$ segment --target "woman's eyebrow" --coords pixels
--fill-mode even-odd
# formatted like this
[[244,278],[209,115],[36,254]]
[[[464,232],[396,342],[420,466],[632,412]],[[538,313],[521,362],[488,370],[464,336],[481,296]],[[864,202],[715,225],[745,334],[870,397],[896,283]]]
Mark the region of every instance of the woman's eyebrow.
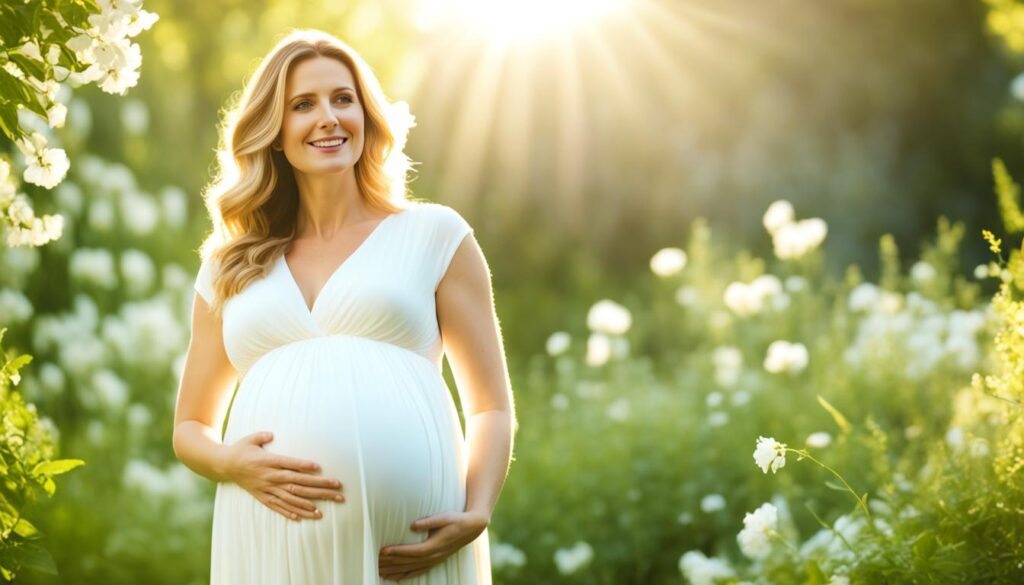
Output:
[[[296,99],[304,97],[311,97],[316,95],[312,92],[308,92],[291,97],[288,101],[293,101]],[[333,93],[344,90],[354,91],[354,89],[350,87],[346,86],[341,86],[343,87],[338,87],[333,89],[330,93]]]

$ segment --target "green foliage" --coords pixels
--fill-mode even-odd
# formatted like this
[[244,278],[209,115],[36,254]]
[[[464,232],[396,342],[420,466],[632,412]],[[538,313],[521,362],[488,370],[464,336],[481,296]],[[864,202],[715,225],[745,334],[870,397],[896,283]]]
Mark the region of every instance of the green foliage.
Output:
[[[35,0],[31,2],[5,2],[0,5],[0,128],[9,139],[15,141],[28,135],[18,121],[18,106],[24,107],[46,120],[54,101],[41,88],[47,80],[64,81],[71,72],[83,72],[87,67],[67,45],[68,41],[81,32],[74,30],[89,28],[88,16],[100,13],[100,7],[92,0]],[[18,51],[19,47],[32,40],[43,49],[43,56],[47,55],[45,48],[50,45],[58,48],[57,59],[53,62],[46,58],[38,60]],[[21,75],[16,75],[4,67],[9,62],[21,69]]]
[[1020,204],[1020,187],[1010,175],[1001,159],[995,158],[992,163],[997,198],[1006,231],[1012,234],[1024,231],[1024,215],[1021,211]]
[[[67,472],[85,463],[76,459],[54,460],[55,446],[45,426],[40,423],[34,405],[25,404],[20,394],[12,389],[20,382],[20,369],[31,361],[30,355],[7,356],[0,345],[0,447],[0,475],[3,479],[0,489],[0,576],[11,581],[21,569],[29,568],[50,574],[58,574],[51,554],[39,543],[43,536],[27,517],[27,513],[43,494],[49,497],[54,495],[56,487],[53,477]],[[1,343],[6,329],[0,329]]]

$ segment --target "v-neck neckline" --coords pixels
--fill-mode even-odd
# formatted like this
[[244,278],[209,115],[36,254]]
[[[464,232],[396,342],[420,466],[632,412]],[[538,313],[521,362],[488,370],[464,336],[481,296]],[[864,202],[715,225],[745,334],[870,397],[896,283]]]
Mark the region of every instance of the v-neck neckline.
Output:
[[391,213],[381,220],[352,252],[335,268],[316,294],[313,301],[312,306],[307,305],[303,291],[294,276],[286,258],[286,254],[282,254],[279,258],[287,276],[297,294],[301,306],[309,316],[313,316],[322,297],[341,270],[351,262],[378,234],[388,221],[405,210]]

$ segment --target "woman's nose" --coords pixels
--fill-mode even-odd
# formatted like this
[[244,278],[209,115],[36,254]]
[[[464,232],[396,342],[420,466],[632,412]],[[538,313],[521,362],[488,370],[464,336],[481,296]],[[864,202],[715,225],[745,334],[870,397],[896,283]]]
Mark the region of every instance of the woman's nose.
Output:
[[337,117],[330,106],[326,106],[328,107],[322,109],[321,116],[320,124],[319,125],[321,128],[333,126],[337,126],[339,122],[338,121]]

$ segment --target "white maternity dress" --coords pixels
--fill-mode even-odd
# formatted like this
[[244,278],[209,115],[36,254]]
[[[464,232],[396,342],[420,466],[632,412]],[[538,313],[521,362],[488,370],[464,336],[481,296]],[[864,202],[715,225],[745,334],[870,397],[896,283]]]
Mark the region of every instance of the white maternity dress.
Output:
[[[217,484],[212,531],[211,584],[216,585],[364,585],[385,583],[378,571],[379,550],[385,546],[423,542],[428,533],[412,531],[409,526],[420,517],[465,509],[466,456],[463,430],[441,367],[442,346],[436,314],[435,291],[461,241],[473,230],[453,208],[434,203],[414,203],[380,221],[367,238],[332,274],[309,310],[283,256],[277,259],[269,273],[226,302],[223,314],[223,338],[226,351],[241,380],[227,423],[224,441],[227,445],[258,431],[272,431],[274,440],[262,446],[266,451],[320,463],[323,475],[341,480],[346,501],[312,500],[324,515],[319,519],[290,520],[271,510],[235,483]],[[420,577],[401,581],[413,585],[490,585],[491,577],[487,531]],[[208,302],[212,297],[212,260],[202,263],[194,287]]]

